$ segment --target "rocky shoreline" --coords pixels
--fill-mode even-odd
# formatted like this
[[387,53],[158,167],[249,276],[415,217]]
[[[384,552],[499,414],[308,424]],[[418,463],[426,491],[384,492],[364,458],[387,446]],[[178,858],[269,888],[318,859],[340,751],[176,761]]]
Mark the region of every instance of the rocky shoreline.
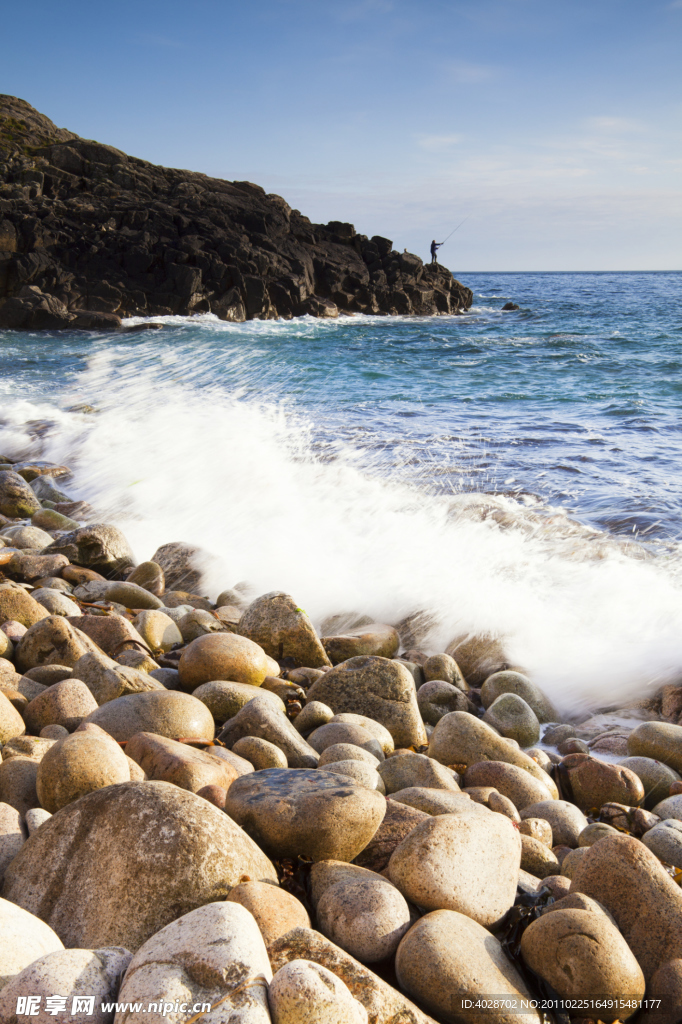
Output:
[[212,313],[227,321],[358,314],[417,315],[454,314],[470,308],[473,294],[443,266],[426,264],[414,254],[396,252],[390,239],[361,235],[348,223],[315,224],[280,198],[249,182],[231,182],[188,171],[163,168],[59,128],[20,98],[0,95],[0,327],[30,329],[120,329],[122,317]]
[[[0,476],[0,1021],[15,1024],[21,999],[38,998],[38,1019],[279,1024],[379,1024],[541,1021],[532,999],[574,1000],[569,1016],[610,1022],[635,1017],[650,1024],[675,1024],[682,1006],[682,771],[682,688],[667,687],[623,727],[600,714],[578,724],[564,721],[547,697],[520,668],[508,664],[502,640],[459,636],[440,654],[420,649],[413,622],[390,624],[337,615],[318,632],[290,594],[258,594],[235,580],[214,601],[205,596],[191,545],[170,541],[138,566],[122,531],[67,494],[69,468],[1,458]],[[95,1010],[71,1013],[74,1001],[95,996]]]

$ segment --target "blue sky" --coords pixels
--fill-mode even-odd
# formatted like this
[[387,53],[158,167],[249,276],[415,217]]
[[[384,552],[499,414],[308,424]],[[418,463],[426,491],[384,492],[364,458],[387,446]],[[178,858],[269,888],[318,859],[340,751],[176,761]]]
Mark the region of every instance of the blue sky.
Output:
[[5,0],[2,18],[4,43],[0,91],[23,97],[61,126],[156,162],[259,183],[315,220],[350,219],[362,233],[388,235],[397,246],[426,255],[431,237],[444,237],[464,216],[469,218],[441,253],[452,270],[682,269],[682,0],[253,0],[248,4],[227,0],[87,2],[12,4]]

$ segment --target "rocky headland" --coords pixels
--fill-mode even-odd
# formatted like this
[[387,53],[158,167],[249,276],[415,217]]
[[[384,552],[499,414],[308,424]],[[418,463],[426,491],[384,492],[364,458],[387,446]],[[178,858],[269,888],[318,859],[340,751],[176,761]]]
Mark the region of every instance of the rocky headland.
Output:
[[358,234],[349,223],[315,224],[281,198],[250,182],[232,182],[189,171],[161,167],[59,128],[23,100],[0,95],[0,327],[39,329],[120,327],[121,317],[209,313],[230,321],[300,316],[335,317],[341,314],[454,314],[470,308],[473,294],[442,265],[426,265],[416,255],[395,251],[389,239]]
[[220,595],[206,595],[198,565],[206,553],[172,540],[138,565],[123,533],[70,493],[68,467],[0,459],[0,1015],[3,1024],[22,1019],[162,1024],[540,1024],[548,1019],[531,1000],[565,1000],[556,1021],[640,1021],[644,1024],[677,1024],[682,1004],[682,687],[670,686],[615,721],[604,713],[568,723],[522,667],[510,664],[503,637],[455,636],[444,652],[425,651],[417,617],[394,623],[375,623],[358,611],[314,625],[292,596],[227,579]]

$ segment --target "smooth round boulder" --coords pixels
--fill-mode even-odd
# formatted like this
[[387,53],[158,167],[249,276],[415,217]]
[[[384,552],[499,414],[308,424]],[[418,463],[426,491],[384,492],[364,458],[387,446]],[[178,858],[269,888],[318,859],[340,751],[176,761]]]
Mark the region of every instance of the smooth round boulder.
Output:
[[511,667],[509,658],[506,651],[503,638],[482,634],[469,634],[455,638],[448,646],[445,653],[449,654],[455,660],[468,684],[472,686],[481,686],[490,675]]
[[170,739],[190,738],[212,742],[215,734],[214,720],[207,706],[191,695],[175,691],[158,691],[128,694],[105,703],[87,717],[84,722],[91,722],[101,727],[118,741],[126,741],[139,732],[151,732]]
[[219,680],[214,680],[201,685],[192,691],[192,696],[199,700],[207,706],[217,723],[222,724],[232,718],[257,695],[270,700],[274,707],[281,712],[286,712],[286,706],[279,696],[261,688],[255,689],[253,685]]
[[387,881],[378,876],[372,879],[348,880],[326,888],[316,907],[318,927],[327,937],[362,963],[369,964],[386,959],[394,954],[402,938],[410,926],[410,911],[407,903],[399,891]]
[[2,538],[11,541],[11,546],[23,550],[29,550],[40,551],[53,541],[53,537],[48,533],[36,526],[22,526],[10,527],[3,531]]
[[329,746],[320,754],[320,758],[318,763],[318,767],[322,767],[328,763],[350,760],[355,760],[367,764],[376,769],[381,762],[376,756],[369,751],[351,743],[337,743]]
[[644,807],[648,810],[652,810],[654,806],[669,795],[670,786],[675,782],[682,781],[682,776],[662,762],[649,757],[626,757],[619,761],[620,766],[634,772],[641,780],[645,793]]
[[682,820],[682,794],[676,794],[666,798],[658,803],[653,809],[653,813],[663,820],[670,819]]
[[281,749],[270,742],[257,736],[245,736],[238,740],[232,747],[233,752],[251,763],[256,771],[272,768],[288,768],[287,757]]
[[354,759],[331,762],[327,762],[324,767],[324,771],[350,778],[359,785],[379,792],[385,795],[385,787],[381,778],[375,768],[370,765]]
[[168,782],[128,782],[90,793],[61,810],[42,825],[9,866],[5,876],[5,896],[29,912],[40,912],[66,946],[92,949],[118,944],[134,951],[168,923],[204,904],[223,899],[245,874],[255,880],[278,880],[274,867],[247,835],[211,803]]
[[331,708],[319,701],[309,701],[298,715],[294,718],[293,723],[297,731],[306,738],[313,731],[320,726],[329,723],[334,716],[334,713]]
[[402,789],[391,793],[391,798],[397,802],[413,807],[430,815],[455,814],[461,811],[471,809],[472,801],[467,793],[416,786]]
[[31,597],[23,588],[10,584],[1,584],[0,589],[0,624],[9,621],[15,621],[28,628],[37,622],[48,617],[49,613],[45,608]]
[[633,837],[620,834],[603,838],[593,846],[582,850],[583,856],[572,876],[571,892],[581,892],[602,904],[613,916],[624,938],[648,979],[664,961],[682,956],[682,891],[644,844]]
[[549,699],[527,676],[520,672],[512,670],[505,670],[493,674],[488,677],[481,688],[481,702],[484,708],[489,709],[498,697],[508,693],[515,694],[524,700],[527,705],[531,708],[541,724],[559,721],[559,715]]
[[386,799],[379,793],[354,784],[351,779],[320,770],[296,769],[269,769],[235,779],[228,791],[224,810],[264,849],[275,858],[305,856],[315,861],[332,859],[351,861],[365,848],[381,823],[386,810]]
[[522,847],[521,868],[538,878],[542,879],[548,876],[559,874],[560,869],[559,861],[547,844],[536,838],[522,833],[521,837]]
[[256,696],[226,723],[219,736],[220,741],[230,748],[234,747],[235,742],[244,737],[259,737],[273,744],[284,752],[290,768],[315,768],[318,761],[318,754],[293,727],[286,714],[279,710],[255,690]]
[[307,695],[308,701],[316,700],[326,704],[334,710],[335,714],[350,713],[362,715],[381,724],[389,731],[396,746],[401,747],[419,746],[425,744],[427,737],[418,707],[414,681],[409,671],[401,664],[383,657],[366,656],[351,658],[328,671],[309,688]]
[[88,688],[81,680],[68,678],[47,688],[30,702],[24,712],[24,719],[30,732],[39,735],[42,729],[51,725],[60,725],[72,733],[88,715],[97,710],[98,704]]
[[19,711],[15,708],[6,694],[0,690],[0,743],[3,744],[16,737],[24,734],[26,730],[25,723]]
[[514,765],[498,761],[482,761],[470,766],[464,776],[464,786],[469,787],[492,787],[512,801],[519,812],[532,804],[552,799],[552,794],[548,786],[541,780],[529,775],[527,771]]
[[460,688],[443,680],[432,680],[422,685],[417,692],[417,702],[423,721],[427,724],[435,726],[445,715],[455,711],[472,711],[473,707],[466,695]]
[[0,995],[4,986],[38,958],[46,954],[62,950],[65,946],[51,927],[38,917],[5,898],[0,898]]
[[260,646],[249,639],[232,633],[220,632],[199,637],[191,642],[183,651],[179,661],[178,669],[183,688],[194,691],[201,684],[215,680],[227,680],[259,687],[267,675],[279,675],[279,669]]
[[237,903],[246,908],[254,917],[263,937],[266,947],[270,946],[276,939],[297,927],[310,928],[310,918],[303,904],[294,896],[285,890],[266,882],[258,881],[247,881],[236,885],[227,896],[227,901]]
[[608,835],[617,835],[618,831],[607,823],[599,822],[594,822],[586,826],[580,834],[578,838],[578,847],[588,847],[592,846],[601,839]]
[[126,582],[141,587],[157,597],[161,597],[164,593],[165,589],[165,576],[162,568],[158,563],[151,561],[146,561],[139,564],[127,578]]
[[0,514],[9,518],[27,518],[41,509],[41,504],[33,490],[21,476],[8,467],[4,467],[0,474]]
[[430,656],[424,662],[422,666],[425,682],[436,681],[445,681],[464,691],[469,688],[456,661],[449,655],[443,653]]
[[[395,969],[400,986],[439,1020],[458,1024],[540,1024],[541,1019],[537,1011],[519,1013],[513,1008],[522,1000],[529,1001],[532,997],[523,979],[506,954],[500,942],[485,928],[464,914],[450,910],[438,910],[421,917],[402,939],[396,955]],[[489,1006],[490,996],[499,1001],[497,1005]]]
[[352,995],[342,980],[325,967],[312,961],[295,959],[280,968],[273,977],[268,993],[268,1000],[273,1024],[368,1024],[367,1010]]
[[21,673],[38,666],[55,664],[73,667],[82,656],[90,652],[98,653],[99,647],[79,629],[74,627],[66,617],[50,615],[29,628],[20,641],[16,654],[16,669]]
[[529,818],[540,818],[548,822],[552,829],[554,845],[564,845],[573,848],[577,847],[580,835],[588,824],[587,818],[574,804],[563,800],[545,800],[525,807],[520,813],[522,820]]
[[671,768],[676,772],[682,772],[682,726],[664,722],[654,721],[647,721],[642,723],[630,733],[627,743],[628,754],[631,756],[646,757],[659,761]]
[[126,756],[118,745],[106,734],[99,735],[87,731],[75,733],[55,743],[43,757],[38,767],[36,782],[36,791],[42,807],[52,814],[88,793],[108,786],[130,781],[130,770]]
[[415,828],[397,848],[391,857],[388,868],[389,877],[408,900],[427,910],[455,910],[488,927],[498,923],[514,902],[521,859],[521,836],[511,821],[503,815],[487,811],[472,803],[472,810],[464,809],[456,814],[446,814],[432,817]]
[[176,644],[182,643],[182,636],[178,627],[172,619],[161,610],[142,610],[133,620],[133,626],[152,651],[168,651]]
[[678,868],[682,868],[682,821],[677,819],[666,819],[655,825],[642,836],[641,840],[648,849],[661,860]]
[[573,800],[582,811],[598,810],[606,803],[619,803],[631,807],[640,805],[644,799],[644,787],[636,774],[623,766],[607,763],[582,752],[565,757],[562,763],[562,769],[569,782]]
[[79,605],[64,594],[56,590],[38,588],[33,591],[31,596],[47,610],[50,615],[73,616],[80,616],[81,612]]
[[303,666],[313,668],[327,666],[331,663],[307,614],[289,594],[275,591],[260,596],[249,605],[239,619],[237,630],[240,635],[248,638],[261,648],[273,659],[292,659],[296,667]]
[[363,750],[367,751],[379,760],[383,760],[383,752],[378,741],[362,726],[332,721],[319,727],[308,735],[307,741],[312,748],[321,754],[329,747],[341,744],[350,744]]
[[483,720],[498,731],[503,736],[516,740],[521,747],[528,747],[538,742],[540,735],[540,724],[532,708],[517,693],[502,693],[490,706],[483,715]]
[[515,746],[512,740],[503,737],[486,723],[465,712],[453,712],[440,720],[430,738],[428,755],[445,765],[463,765],[467,767],[481,761],[501,761],[515,765],[523,769],[546,786],[553,797],[558,798],[558,792],[553,781],[544,770],[526,754]]
[[398,651],[400,644],[400,638],[397,630],[393,627],[383,623],[373,622],[334,636],[326,636],[322,638],[322,644],[332,664],[336,665],[357,656],[379,656],[390,659],[394,658]]
[[[606,1022],[626,1019],[636,1012],[638,1003],[644,996],[646,984],[640,967],[624,939],[605,914],[576,909],[563,909],[542,915],[528,926],[521,937],[521,952],[524,962],[565,1000],[582,999],[600,1001],[599,1019]],[[607,1000],[613,1000],[613,1006],[609,1008]]]

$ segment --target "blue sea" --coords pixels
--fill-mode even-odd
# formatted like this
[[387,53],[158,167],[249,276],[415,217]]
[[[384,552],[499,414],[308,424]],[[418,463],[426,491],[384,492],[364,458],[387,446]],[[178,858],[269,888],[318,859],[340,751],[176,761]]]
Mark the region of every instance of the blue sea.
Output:
[[[320,624],[329,613],[360,612],[391,622],[420,613],[424,649],[441,650],[451,637],[479,630],[505,637],[512,657],[567,706],[592,706],[607,698],[630,700],[682,675],[682,273],[461,273],[456,276],[474,291],[473,307],[463,316],[426,318],[354,317],[226,324],[211,317],[164,318],[164,329],[121,335],[0,333],[0,454],[65,462],[75,471],[68,490],[120,524],[142,560],[167,540],[188,540],[201,548],[207,593],[247,578],[257,590],[287,589]],[[521,307],[513,313],[501,309],[510,299]]]

